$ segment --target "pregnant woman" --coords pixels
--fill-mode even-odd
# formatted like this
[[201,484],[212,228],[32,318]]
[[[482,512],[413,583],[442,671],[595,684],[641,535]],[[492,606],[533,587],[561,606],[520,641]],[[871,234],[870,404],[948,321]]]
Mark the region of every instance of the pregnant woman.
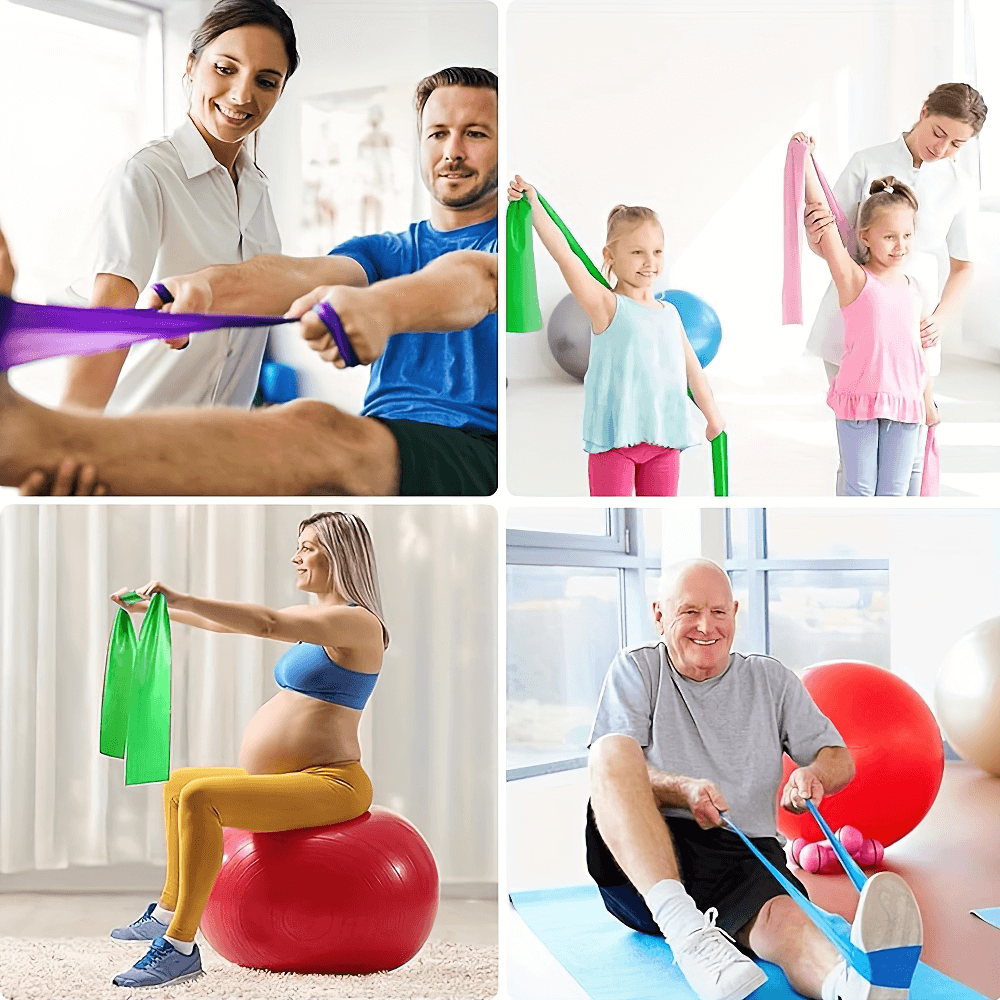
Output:
[[[973,275],[969,234],[969,216],[975,211],[976,185],[961,171],[955,159],[962,147],[981,132],[988,110],[979,92],[965,83],[940,84],[927,96],[915,126],[892,142],[855,152],[832,190],[848,221],[856,228],[862,206],[874,180],[891,175],[912,189],[919,204],[912,247],[904,270],[917,281],[923,300],[921,335],[925,363],[932,377],[940,372],[940,333],[956,315]],[[809,352],[822,358],[832,385],[844,353],[844,331],[837,291],[832,282],[820,305],[807,344]],[[811,249],[818,253],[820,231],[834,221],[826,206],[809,204],[807,210]],[[918,446],[908,494],[919,496],[924,447]],[[844,493],[843,475],[838,473],[838,496]]]
[[[277,610],[255,604],[214,600],[176,592],[155,581],[137,591],[146,599],[156,592],[165,595],[171,620],[215,632],[259,636],[294,644],[275,666],[274,677],[281,690],[258,710],[242,737],[239,768],[188,768],[175,770],[163,789],[168,856],[166,883],[159,900],[132,924],[111,931],[116,940],[151,940],[149,952],[131,969],[116,976],[113,984],[126,987],[156,986],[192,979],[203,973],[195,933],[223,860],[223,826],[258,832],[273,832],[344,822],[362,815],[372,803],[372,786],[362,766],[358,730],[362,710],[375,685],[390,636],[383,622],[373,545],[364,523],[353,514],[320,513],[302,522],[294,557],[297,588],[316,595],[316,603]],[[144,611],[149,601],[126,605],[120,599],[124,589],[111,598],[130,611]]]

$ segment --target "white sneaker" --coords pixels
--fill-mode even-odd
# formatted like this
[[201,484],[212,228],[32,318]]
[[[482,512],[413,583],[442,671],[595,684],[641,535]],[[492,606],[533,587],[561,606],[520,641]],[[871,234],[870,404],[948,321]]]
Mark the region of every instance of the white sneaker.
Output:
[[[922,946],[923,938],[922,921],[918,905],[910,889],[900,876],[892,872],[877,872],[868,880],[863,888],[851,932],[851,942],[866,953],[886,949]],[[909,1000],[909,987],[892,987],[872,985],[853,969],[848,966],[838,991],[839,1000]]]
[[691,987],[701,1000],[743,1000],[767,981],[767,976],[752,960],[737,949],[728,934],[716,926],[717,910],[712,908],[706,912],[703,927],[689,934],[673,948],[674,959]]

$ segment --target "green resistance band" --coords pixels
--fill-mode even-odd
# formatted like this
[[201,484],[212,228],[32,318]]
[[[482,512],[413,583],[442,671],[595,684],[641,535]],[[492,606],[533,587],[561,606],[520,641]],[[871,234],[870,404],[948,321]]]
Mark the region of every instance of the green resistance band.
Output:
[[[542,329],[542,323],[537,294],[531,225],[531,206],[523,195],[520,199],[508,203],[507,219],[507,330],[512,333],[529,332]],[[711,441],[714,487],[714,496],[729,497],[727,435],[724,431]],[[536,191],[539,202],[566,239],[572,251],[584,264],[590,274],[605,287],[610,289],[610,283],[591,260],[567,227],[544,197]]]
[[[109,639],[101,713],[100,752],[105,755],[125,759],[125,784],[130,785],[165,781],[169,778],[170,749],[171,643],[168,608],[163,594],[153,594],[137,639],[128,611],[119,608]],[[124,603],[135,603],[143,599],[135,593],[121,595]]]

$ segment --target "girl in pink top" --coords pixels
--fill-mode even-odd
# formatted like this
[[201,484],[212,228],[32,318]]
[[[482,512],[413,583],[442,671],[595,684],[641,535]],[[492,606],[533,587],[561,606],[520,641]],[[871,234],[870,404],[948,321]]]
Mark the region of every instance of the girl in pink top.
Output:
[[[912,190],[891,176],[873,181],[861,211],[857,229],[859,262],[850,256],[835,226],[824,228],[817,247],[831,269],[845,327],[845,355],[826,399],[837,417],[837,431],[847,496],[906,496],[921,424],[938,422],[920,344],[921,307],[919,290],[903,269],[913,239],[917,202]],[[805,201],[827,203],[810,155],[805,158]],[[811,154],[814,143],[800,132],[794,138],[807,144]]]

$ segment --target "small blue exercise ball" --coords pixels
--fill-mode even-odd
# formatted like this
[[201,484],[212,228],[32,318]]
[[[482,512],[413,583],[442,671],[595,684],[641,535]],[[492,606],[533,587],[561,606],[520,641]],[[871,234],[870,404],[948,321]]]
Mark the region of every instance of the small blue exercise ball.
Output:
[[[557,304],[550,317],[547,329],[548,343],[553,356],[562,369],[578,381],[583,381],[589,361],[591,331],[589,318],[571,294],[567,295]],[[717,354],[721,340],[721,322],[712,307],[692,293],[675,289],[669,289],[655,294],[657,299],[670,302],[677,310],[688,338],[702,367],[706,367]]]
[[714,359],[720,346],[722,333],[719,318],[713,308],[701,299],[690,292],[674,289],[669,289],[655,294],[657,299],[669,302],[677,309],[689,341],[703,369]]

